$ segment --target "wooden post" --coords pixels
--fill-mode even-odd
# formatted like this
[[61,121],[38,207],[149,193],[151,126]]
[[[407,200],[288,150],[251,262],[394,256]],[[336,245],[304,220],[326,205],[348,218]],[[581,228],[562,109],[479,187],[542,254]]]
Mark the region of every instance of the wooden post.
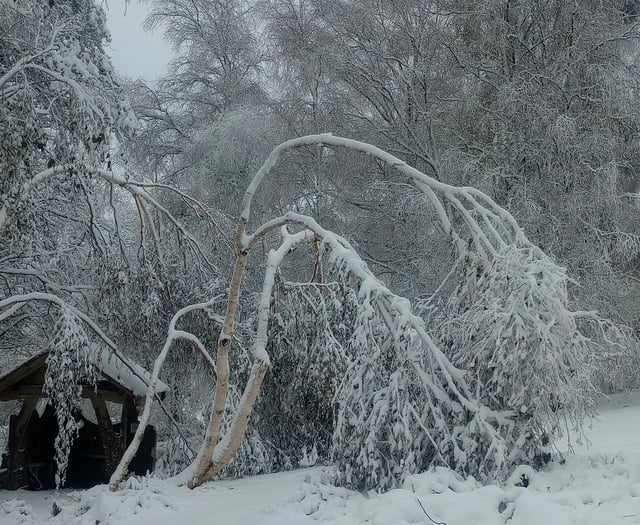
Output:
[[105,400],[99,392],[90,396],[92,405],[95,411],[101,438],[105,459],[105,472],[106,476],[110,476],[115,469],[119,461],[123,451],[122,444],[120,437],[114,430]]
[[127,396],[123,405],[122,416],[122,421],[125,444],[125,448],[129,445],[131,441],[130,437],[135,433],[137,426],[131,427],[138,424],[138,412],[135,400],[133,397]]
[[13,430],[9,445],[9,455],[7,481],[7,488],[15,490],[26,485],[28,481],[26,465],[27,466],[26,448],[28,441],[27,431],[30,420],[36,406],[38,399],[34,398],[29,398],[24,400],[20,411],[15,421],[15,427]]

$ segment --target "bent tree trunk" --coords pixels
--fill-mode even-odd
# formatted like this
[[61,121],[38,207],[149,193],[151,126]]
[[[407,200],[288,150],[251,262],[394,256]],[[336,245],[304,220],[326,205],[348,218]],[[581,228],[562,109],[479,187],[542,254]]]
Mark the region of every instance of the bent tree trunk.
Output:
[[[479,403],[461,371],[454,367],[430,336],[422,319],[414,315],[407,301],[396,296],[376,278],[345,239],[324,229],[310,217],[289,213],[262,224],[252,234],[247,234],[253,196],[264,179],[276,165],[283,152],[305,146],[320,146],[351,149],[378,159],[406,176],[424,195],[434,210],[438,221],[460,257],[471,257],[487,266],[509,246],[516,245],[529,247],[536,258],[545,258],[544,253],[530,243],[512,216],[489,197],[475,188],[450,186],[428,176],[388,153],[368,144],[327,134],[302,137],[285,142],[276,147],[256,174],[245,192],[235,237],[236,258],[228,295],[226,312],[218,342],[215,363],[217,381],[208,425],[203,442],[193,463],[178,476],[178,481],[192,488],[197,487],[219,473],[237,453],[242,442],[265,375],[270,365],[266,347],[268,319],[275,273],[283,259],[297,244],[307,241],[319,242],[338,259],[361,284],[364,293],[370,301],[384,300],[378,308],[394,334],[406,332],[407,341],[417,341],[429,358],[424,366],[408,358],[429,397],[441,399],[468,411],[477,431],[492,439],[507,440],[499,435],[509,425],[508,416]],[[227,431],[222,435],[223,423],[226,415],[229,384],[229,356],[243,278],[250,250],[267,234],[277,229],[281,231],[281,246],[269,253],[258,314],[258,326],[253,353],[254,361],[250,376]],[[172,341],[177,337],[196,337],[174,329],[177,313],[170,326],[169,336],[154,368],[153,378],[138,431],[142,434],[149,418],[155,383]],[[134,439],[111,480],[111,488],[115,489],[126,473],[127,466],[139,443],[139,439]],[[446,434],[452,449],[456,446],[456,437],[451,434],[451,423],[432,415]],[[562,270],[551,264],[551,272],[561,280],[565,278]],[[286,228],[293,223],[303,230],[291,235]],[[502,445],[490,449],[497,454],[505,449]],[[492,458],[495,465],[504,465],[502,458]],[[438,411],[438,407],[430,405],[425,410]],[[206,359],[211,360],[205,349],[200,348]],[[564,301],[560,301],[562,312],[566,312]]]

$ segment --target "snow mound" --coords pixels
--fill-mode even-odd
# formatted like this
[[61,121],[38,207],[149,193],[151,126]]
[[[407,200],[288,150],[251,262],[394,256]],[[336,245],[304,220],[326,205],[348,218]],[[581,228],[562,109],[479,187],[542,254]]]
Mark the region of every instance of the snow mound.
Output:
[[[611,457],[574,457],[561,464],[554,464],[544,471],[535,473],[528,467],[519,467],[504,486],[491,485],[483,486],[471,478],[464,480],[450,470],[439,468],[432,472],[412,476],[406,480],[403,488],[382,494],[361,494],[336,488],[318,481],[302,486],[284,509],[287,516],[298,516],[298,520],[284,521],[279,523],[308,523],[299,518],[311,519],[314,523],[385,525],[402,525],[424,523],[495,525],[502,523],[513,525],[567,524],[611,525],[640,523],[640,461],[628,461],[619,455]],[[279,522],[275,520],[255,522],[273,525]]]

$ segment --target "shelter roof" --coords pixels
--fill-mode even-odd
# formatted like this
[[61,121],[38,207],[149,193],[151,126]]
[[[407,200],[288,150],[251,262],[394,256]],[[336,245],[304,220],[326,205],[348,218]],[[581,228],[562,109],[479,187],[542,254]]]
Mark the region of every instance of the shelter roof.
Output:
[[[92,344],[88,357],[89,361],[95,366],[101,376],[105,379],[136,396],[145,396],[151,380],[151,374],[136,362],[104,345],[98,344]],[[37,370],[46,366],[47,349],[34,354],[18,356],[11,360],[9,366],[0,367],[0,394],[16,385],[22,380]],[[165,392],[170,388],[160,380],[155,388],[158,395]]]

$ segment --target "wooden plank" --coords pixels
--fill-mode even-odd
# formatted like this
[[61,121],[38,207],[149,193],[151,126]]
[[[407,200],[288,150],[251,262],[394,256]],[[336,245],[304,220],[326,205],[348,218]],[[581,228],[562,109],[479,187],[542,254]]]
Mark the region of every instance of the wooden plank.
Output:
[[123,407],[122,424],[124,429],[125,447],[131,443],[135,430],[132,431],[132,425],[138,425],[138,413],[136,403],[134,397],[127,397]]
[[[48,356],[48,352],[44,352],[26,361],[20,366],[6,375],[0,378],[0,401],[16,400],[26,398],[15,394],[16,389],[18,389],[24,384],[36,384],[42,382],[45,374],[46,360]],[[120,392],[123,396],[130,395],[134,395],[131,391],[118,381],[109,376],[100,369],[100,376],[99,389],[107,391]],[[120,399],[108,399],[111,401],[123,403],[124,397]],[[35,394],[31,392],[26,395],[30,397]],[[89,396],[83,394],[84,398]]]
[[91,386],[83,386],[82,397],[89,398],[97,394],[102,397],[105,401],[116,402],[114,403],[124,404],[126,397],[125,393],[119,392],[115,392],[98,388],[97,391]]
[[0,378],[0,395],[4,394],[6,390],[10,389],[31,374],[40,368],[45,366],[47,354],[41,354],[27,361],[15,370]]

